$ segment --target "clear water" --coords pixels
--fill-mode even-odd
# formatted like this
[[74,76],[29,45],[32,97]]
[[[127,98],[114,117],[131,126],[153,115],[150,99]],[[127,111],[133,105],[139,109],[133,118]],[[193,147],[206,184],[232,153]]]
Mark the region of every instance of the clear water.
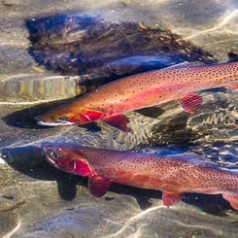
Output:
[[[157,69],[185,61],[200,61],[207,63],[235,61],[238,50],[237,37],[237,4],[235,0],[223,1],[218,0],[200,1],[167,1],[163,0],[137,1],[77,1],[49,1],[45,0],[25,1],[10,0],[0,2],[1,37],[0,42],[0,155],[0,237],[9,237],[237,237],[237,213],[219,196],[211,196],[199,194],[185,194],[182,201],[168,209],[162,205],[161,192],[138,189],[115,184],[103,198],[95,198],[87,192],[86,179],[56,170],[45,161],[44,155],[40,147],[42,142],[72,143],[94,147],[127,150],[141,150],[147,153],[156,153],[162,150],[166,153],[193,152],[200,155],[202,159],[213,162],[230,170],[237,170],[238,147],[237,142],[237,91],[222,88],[202,92],[203,104],[191,115],[184,112],[175,101],[157,108],[152,108],[129,113],[130,127],[133,133],[124,133],[103,123],[89,125],[88,127],[61,127],[49,128],[36,125],[34,117],[103,83],[136,73]],[[158,41],[162,34],[165,40]]]

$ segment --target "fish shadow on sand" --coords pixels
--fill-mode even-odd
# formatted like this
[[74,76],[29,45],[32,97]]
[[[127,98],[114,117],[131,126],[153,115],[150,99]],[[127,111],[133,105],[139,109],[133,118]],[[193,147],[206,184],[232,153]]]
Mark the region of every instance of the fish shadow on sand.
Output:
[[28,107],[25,109],[18,110],[5,116],[6,117],[1,118],[7,125],[15,127],[24,128],[46,129],[48,128],[46,127],[44,127],[37,124],[35,119],[34,118],[38,115],[45,112],[47,110],[53,109],[53,108],[69,101],[70,100],[61,100],[59,101],[51,102],[47,103],[43,103],[39,105],[31,106],[33,107]]
[[49,110],[53,109],[58,106],[62,104],[67,103],[73,100],[74,99],[64,99],[66,100],[62,100],[44,103],[23,109],[15,111],[15,112],[9,114],[1,119],[8,125],[13,127],[35,129],[46,129],[50,128],[48,127],[41,126],[37,124],[35,119],[34,118],[40,114],[42,114]]
[[[40,104],[25,108],[25,109],[18,110],[9,114],[6,116],[1,118],[6,124],[12,127],[23,128],[32,129],[49,130],[49,128],[54,128],[49,126],[44,126],[38,125],[36,119],[35,121],[35,117],[63,104],[68,103],[75,99],[76,98],[72,98],[70,99],[66,99],[49,102]],[[101,130],[100,129],[100,127],[95,123],[91,123],[91,124],[80,126],[85,128],[89,131],[93,131],[93,132]]]
[[[1,156],[12,168],[22,174],[34,179],[46,181],[57,181],[58,192],[61,198],[66,201],[70,201],[81,194],[77,194],[77,186],[79,185],[87,187],[87,178],[82,178],[84,177],[69,174],[54,168],[45,160],[45,156],[43,151],[41,148],[33,146],[29,146],[25,147],[22,147],[10,149],[5,149],[1,150],[2,155]],[[229,204],[219,195],[215,195],[189,194],[184,194],[182,201],[193,206],[197,207],[201,210],[207,213],[219,216],[225,216],[225,210],[230,208]],[[144,210],[152,206],[152,200],[156,201],[161,198],[161,192],[152,190],[147,190],[116,184],[112,184],[110,191],[115,193],[129,195],[136,199],[141,209]],[[113,194],[109,193],[110,194],[105,194],[103,198],[107,201],[114,199]]]
[[22,174],[38,180],[49,181],[57,181],[59,194],[62,199],[70,201],[75,198],[76,192],[76,184],[80,182],[81,177],[68,174],[62,171],[56,169],[49,165],[44,158],[44,153],[39,147],[31,146],[26,147],[12,148],[1,149],[1,156],[8,164],[10,166],[15,170]]
[[[19,110],[9,114],[6,116],[1,118],[6,124],[12,127],[14,127],[32,130],[38,129],[41,130],[47,130],[51,129],[56,130],[58,129],[56,127],[48,126],[44,126],[38,125],[36,119],[35,121],[35,117],[46,112],[47,111],[55,108],[56,107],[69,102],[73,100],[74,99],[68,99],[64,100],[56,101],[53,102],[45,103],[27,108],[25,109]],[[86,129],[87,131],[94,132],[100,131],[102,129],[94,122],[87,125],[80,126]]]

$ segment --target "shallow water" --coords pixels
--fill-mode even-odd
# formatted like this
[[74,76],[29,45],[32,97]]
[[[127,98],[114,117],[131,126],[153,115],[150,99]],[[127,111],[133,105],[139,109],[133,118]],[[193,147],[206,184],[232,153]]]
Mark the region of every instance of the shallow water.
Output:
[[[169,208],[163,207],[160,192],[143,190],[115,184],[108,193],[100,198],[93,197],[87,190],[87,179],[65,173],[55,169],[47,163],[40,147],[43,142],[72,143],[94,147],[125,150],[141,150],[148,153],[157,153],[162,150],[166,153],[193,152],[199,155],[204,161],[211,161],[227,169],[236,171],[238,158],[237,127],[237,110],[238,92],[227,89],[207,90],[202,92],[203,102],[192,115],[185,113],[175,101],[156,108],[151,108],[129,113],[131,133],[125,133],[109,126],[102,122],[84,127],[59,127],[49,128],[37,125],[32,118],[101,84],[127,75],[161,68],[185,61],[200,61],[206,63],[236,61],[238,52],[237,33],[238,10],[236,0],[182,1],[152,0],[144,2],[136,0],[116,1],[80,1],[76,0],[60,1],[37,0],[31,1],[0,1],[0,23],[1,27],[0,50],[0,212],[0,237],[199,237],[237,237],[237,228],[238,214],[218,195],[185,194],[182,201]],[[162,42],[157,39],[163,37]]]

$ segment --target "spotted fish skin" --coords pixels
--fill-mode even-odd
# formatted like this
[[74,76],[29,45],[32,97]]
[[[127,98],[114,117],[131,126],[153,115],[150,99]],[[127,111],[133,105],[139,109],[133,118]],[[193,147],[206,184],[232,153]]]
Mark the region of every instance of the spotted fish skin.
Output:
[[214,164],[205,162],[196,155],[189,153],[178,154],[174,155],[162,156],[147,154],[90,148],[73,145],[69,145],[45,143],[42,147],[46,155],[47,160],[55,167],[64,171],[82,176],[89,176],[89,189],[92,194],[96,196],[101,196],[106,193],[112,182],[140,188],[158,190],[162,191],[162,198],[165,205],[169,206],[182,198],[182,194],[187,192],[192,193],[215,194],[222,194],[234,209],[238,210],[238,174],[227,170],[223,170]]
[[[46,125],[83,125],[95,121],[106,120],[131,111],[135,110],[159,105],[176,99],[187,112],[192,112],[201,101],[201,97],[195,94],[190,94],[201,90],[225,86],[230,86],[238,80],[238,62],[213,65],[191,66],[170,68],[161,69],[163,70],[152,71],[123,78],[100,87],[75,100],[68,104],[63,105],[36,118],[39,124]],[[124,121],[123,125],[129,121]],[[124,118],[119,119],[123,121]]]

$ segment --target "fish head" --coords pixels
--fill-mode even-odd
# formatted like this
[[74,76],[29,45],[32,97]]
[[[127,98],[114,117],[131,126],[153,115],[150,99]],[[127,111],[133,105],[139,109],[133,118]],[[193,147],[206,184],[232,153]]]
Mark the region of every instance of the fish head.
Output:
[[72,107],[69,106],[71,105],[64,105],[54,109],[53,109],[49,111],[44,114],[40,115],[34,118],[36,119],[38,124],[40,125],[47,126],[53,126],[70,125],[74,125],[76,124],[76,120],[75,113]]
[[94,174],[93,168],[90,165],[83,155],[80,154],[73,145],[66,145],[55,143],[42,143],[42,148],[46,156],[46,160],[52,165],[56,168],[69,173],[82,176],[93,176]]
[[101,111],[95,110],[89,110],[82,107],[73,107],[69,105],[66,105],[50,111],[42,115],[36,117],[37,122],[39,125],[48,126],[52,126],[73,125],[84,125],[99,119],[103,117],[104,115]]

